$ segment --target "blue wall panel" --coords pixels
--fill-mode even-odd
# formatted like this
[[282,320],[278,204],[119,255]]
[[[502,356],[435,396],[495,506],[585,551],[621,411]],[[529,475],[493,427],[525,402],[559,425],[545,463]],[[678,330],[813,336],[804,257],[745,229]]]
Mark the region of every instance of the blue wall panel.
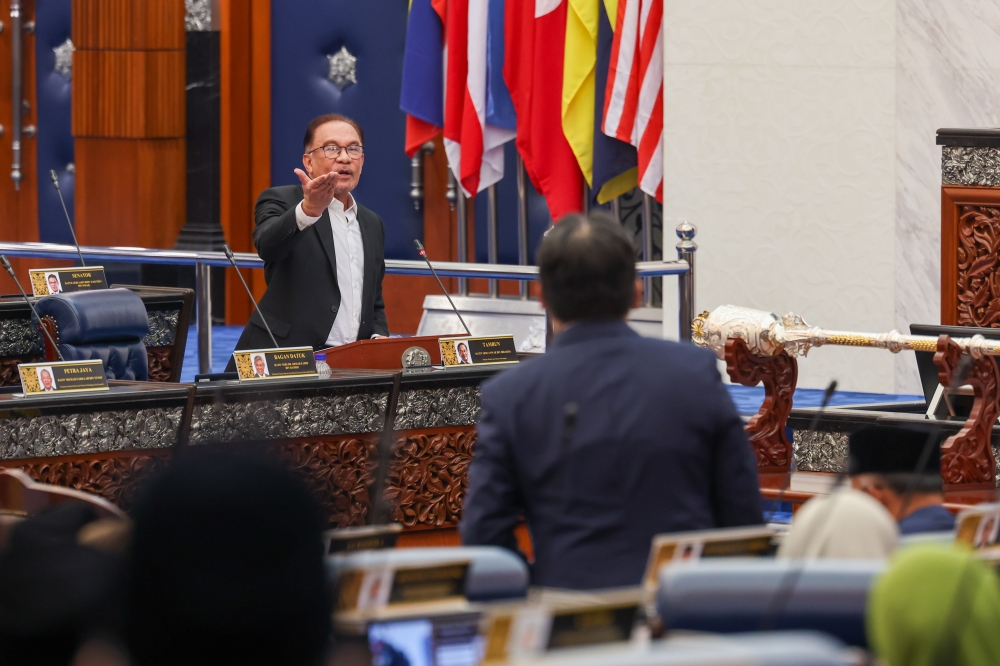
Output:
[[[410,165],[404,151],[405,119],[399,105],[407,13],[406,0],[272,0],[272,129],[271,170],[273,185],[299,183],[292,169],[301,168],[302,140],[306,126],[313,117],[334,111],[356,119],[365,128],[366,157],[360,183],[354,194],[359,202],[381,215],[386,227],[386,257],[413,259],[412,239],[423,237],[422,211],[416,211],[410,198]],[[341,91],[327,79],[329,64],[327,55],[337,53],[344,45],[357,59],[357,83]]]
[[72,237],[65,221],[65,216],[50,178],[49,171],[56,170],[69,214],[73,215],[74,176],[66,169],[74,160],[74,145],[71,130],[71,81],[55,70],[55,48],[67,40],[71,33],[71,0],[37,0],[35,13],[36,31],[35,42],[36,46],[37,134],[35,139],[25,139],[37,142],[39,237],[42,242],[72,244]]

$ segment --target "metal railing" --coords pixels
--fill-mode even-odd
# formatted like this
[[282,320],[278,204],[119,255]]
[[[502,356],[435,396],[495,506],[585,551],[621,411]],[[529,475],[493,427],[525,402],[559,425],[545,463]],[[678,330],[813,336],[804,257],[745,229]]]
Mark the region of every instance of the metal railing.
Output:
[[[86,261],[100,264],[116,262],[194,266],[196,276],[196,309],[200,373],[211,372],[211,267],[232,267],[224,252],[204,252],[152,249],[132,247],[96,247],[84,246],[80,249]],[[695,311],[694,296],[694,253],[698,246],[693,242],[695,228],[683,222],[676,231],[681,240],[677,246],[679,259],[671,261],[643,261],[636,264],[638,277],[644,279],[672,275],[678,275],[679,302],[678,313],[680,338],[689,341]],[[492,280],[515,280],[525,283],[539,279],[536,266],[450,262],[435,262],[434,266],[440,276],[460,279],[481,278]],[[72,261],[79,257],[75,246],[46,243],[0,242],[0,253],[9,257],[50,259]],[[423,261],[385,259],[386,274],[430,277],[431,273]],[[264,261],[252,253],[234,253],[237,265],[242,268],[264,268]]]

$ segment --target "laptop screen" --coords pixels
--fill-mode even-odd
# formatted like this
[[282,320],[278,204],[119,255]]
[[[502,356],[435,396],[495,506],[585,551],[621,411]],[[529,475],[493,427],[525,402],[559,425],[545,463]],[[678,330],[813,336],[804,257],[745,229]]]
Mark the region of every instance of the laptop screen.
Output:
[[[910,334],[936,337],[946,334],[954,338],[967,338],[976,335],[981,335],[988,339],[1000,339],[1000,328],[985,328],[920,324],[910,324]],[[915,352],[918,369],[925,398],[925,404],[929,407],[939,383],[938,372],[933,360],[934,352]]]

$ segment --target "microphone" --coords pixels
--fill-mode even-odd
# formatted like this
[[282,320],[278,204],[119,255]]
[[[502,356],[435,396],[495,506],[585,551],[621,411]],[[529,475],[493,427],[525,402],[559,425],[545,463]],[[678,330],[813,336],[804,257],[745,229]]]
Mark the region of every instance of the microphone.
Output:
[[418,239],[414,239],[414,244],[420,256],[424,259],[438,283],[440,288],[446,297],[453,310],[458,317],[468,335],[472,335],[469,329],[437,274],[428,257],[423,245]]
[[18,280],[11,264],[5,255],[0,255],[0,264],[13,280],[38,322],[42,332],[52,345],[60,361],[66,361],[60,351],[56,342],[51,334],[43,323],[32,302],[29,298]]
[[[806,436],[813,434],[816,430],[822,415],[836,391],[838,383],[835,379],[830,382],[825,391],[820,407],[811,422],[809,428],[806,432]],[[782,487],[775,501],[775,510],[770,514],[771,519],[777,511],[790,485],[794,471],[794,465],[790,463],[790,468],[787,474]],[[839,485],[839,479],[834,485]]]
[[82,253],[80,245],[75,234],[74,226],[71,220],[63,198],[55,170],[50,170],[50,176],[62,206],[66,220],[79,256],[82,266],[86,266]]
[[240,279],[255,309],[260,316],[265,328],[273,343],[275,348],[281,347],[277,342],[266,321],[263,314],[259,309],[257,302],[243,277],[235,259],[234,255],[229,246],[224,244],[223,248],[226,255]]

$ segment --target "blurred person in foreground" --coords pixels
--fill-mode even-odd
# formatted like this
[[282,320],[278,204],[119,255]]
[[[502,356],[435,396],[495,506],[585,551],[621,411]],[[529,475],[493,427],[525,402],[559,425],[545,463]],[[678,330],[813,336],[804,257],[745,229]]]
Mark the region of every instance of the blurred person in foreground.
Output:
[[885,666],[971,666],[1000,664],[1000,584],[994,571],[965,551],[943,545],[919,545],[907,548],[894,557],[888,570],[875,583],[869,595],[866,616],[867,635],[870,647]]
[[483,384],[478,433],[460,529],[463,543],[498,545],[517,551],[514,529],[523,515],[528,524],[534,549],[532,584],[565,588],[590,589],[640,584],[654,534],[763,523],[756,461],[740,419],[717,370],[714,354],[691,345],[641,337],[624,321],[637,296],[634,246],[619,223],[607,217],[570,215],[546,233],[538,253],[543,303],[551,318],[556,338],[543,356],[507,371]]
[[[940,446],[946,435],[926,427],[875,426],[863,429],[849,436],[849,468],[853,487],[870,495],[884,506],[897,521],[901,535],[952,531],[955,527],[955,518],[944,506],[943,485],[940,470]],[[922,464],[921,458],[927,445],[931,446],[928,459]]]
[[204,453],[179,459],[147,485],[134,510],[134,528],[126,590],[126,642],[136,666],[260,665],[307,666],[323,663],[331,628],[332,599],[324,569],[322,539],[323,519],[319,508],[296,476],[269,460]]
[[840,487],[827,496],[818,496],[806,502],[793,517],[793,521],[778,550],[777,557],[800,559],[885,559],[895,551],[899,542],[898,528],[893,518],[883,506],[869,495],[850,487]]
[[120,588],[121,554],[91,543],[85,535],[101,522],[92,508],[84,503],[68,502],[45,510],[17,524],[11,529],[8,542],[0,555],[0,663],[4,666],[28,665],[37,666],[69,665],[83,645],[90,645],[93,653],[99,642],[121,662],[121,653],[114,650],[120,619]]

